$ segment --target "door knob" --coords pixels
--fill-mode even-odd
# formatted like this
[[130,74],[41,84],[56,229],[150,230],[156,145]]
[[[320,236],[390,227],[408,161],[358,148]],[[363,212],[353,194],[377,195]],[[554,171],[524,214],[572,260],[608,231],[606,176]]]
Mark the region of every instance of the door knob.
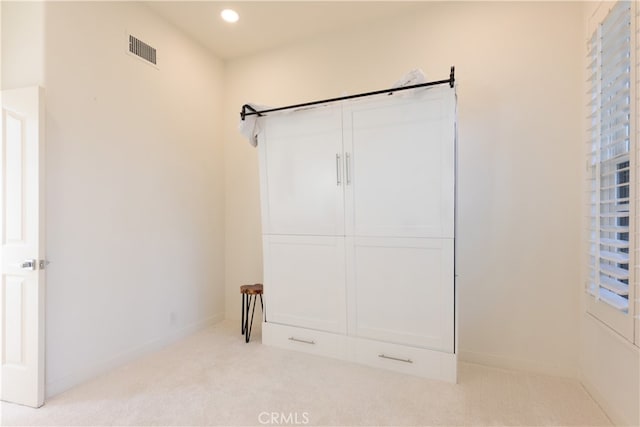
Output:
[[26,260],[22,262],[21,267],[22,269],[29,270],[36,270],[36,260],[34,259],[29,259],[31,260]]

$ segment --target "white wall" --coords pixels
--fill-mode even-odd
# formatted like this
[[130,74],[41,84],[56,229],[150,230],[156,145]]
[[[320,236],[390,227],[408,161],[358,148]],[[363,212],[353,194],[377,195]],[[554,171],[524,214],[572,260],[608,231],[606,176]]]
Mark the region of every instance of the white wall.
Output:
[[581,208],[580,203],[582,144],[582,78],[583,40],[581,32],[582,5],[578,3],[448,2],[420,4],[416,14],[305,41],[290,46],[226,63],[226,94],[223,113],[225,134],[226,301],[228,318],[239,318],[238,285],[262,280],[257,152],[237,133],[236,126],[241,105],[248,101],[277,106],[388,87],[410,69],[420,67],[433,79],[448,78],[449,66],[456,64],[459,101],[459,173],[458,274],[460,353],[463,360],[577,377],[579,247]]
[[0,42],[3,59],[0,63],[0,89],[11,89],[44,84],[44,2],[32,2],[0,1],[0,8],[2,12],[0,36]]
[[[220,132],[220,113],[223,70],[221,62],[158,18],[140,3],[112,2],[46,2],[46,14],[47,190],[47,252],[51,262],[47,274],[47,388],[49,396],[143,352],[154,349],[196,328],[224,317],[224,224],[223,165]],[[126,53],[126,29],[158,49],[159,70]]]

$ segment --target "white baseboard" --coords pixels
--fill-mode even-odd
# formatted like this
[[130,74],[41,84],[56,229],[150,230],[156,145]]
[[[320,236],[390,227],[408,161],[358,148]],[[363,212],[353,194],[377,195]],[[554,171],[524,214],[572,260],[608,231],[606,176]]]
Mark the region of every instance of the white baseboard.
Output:
[[56,380],[46,384],[46,397],[49,398],[96,377],[108,371],[132,361],[142,356],[161,349],[183,338],[209,326],[224,320],[225,316],[223,312],[205,319],[191,324],[177,330],[171,332],[163,337],[155,339],[114,356],[92,364],[89,364],[63,376]]
[[564,368],[559,366],[542,364],[534,361],[504,357],[491,354],[460,350],[458,351],[459,361],[472,363],[494,367],[498,368],[522,371],[540,374],[575,379],[579,378],[578,367]]

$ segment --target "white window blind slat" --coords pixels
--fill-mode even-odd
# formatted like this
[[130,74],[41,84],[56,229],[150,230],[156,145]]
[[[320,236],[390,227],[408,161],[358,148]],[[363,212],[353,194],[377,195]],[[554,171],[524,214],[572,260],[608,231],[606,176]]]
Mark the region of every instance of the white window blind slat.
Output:
[[600,300],[610,305],[620,311],[627,312],[628,310],[629,303],[628,299],[616,294],[605,288],[600,287],[599,292],[599,296]]
[[601,133],[601,149],[605,149],[610,146],[616,145],[626,141],[628,137],[628,123],[624,122],[628,119],[628,111],[626,111],[617,117],[601,112],[600,135]]
[[622,264],[627,264],[629,261],[629,255],[623,252],[614,252],[602,250],[601,249],[600,254],[601,259],[616,262]]
[[[601,187],[601,191],[617,190],[628,186],[630,184],[627,182],[614,182],[613,184]],[[614,171],[615,173],[619,173],[623,171],[623,169],[619,169]],[[625,169],[628,170],[628,168]]]
[[600,272],[613,278],[621,280],[629,280],[629,273],[628,269],[625,269],[607,264],[601,264],[599,268]]
[[630,170],[628,167],[627,168],[623,168],[615,170],[610,170],[606,172],[601,173],[601,177],[604,178],[606,178],[612,175],[616,174],[620,172],[625,172]]
[[[629,229],[628,225],[627,227],[620,225],[603,225],[598,228],[604,233],[616,233],[620,234],[629,233]],[[597,229],[596,232],[598,231]]]
[[599,217],[607,219],[614,218],[624,218],[629,216],[629,215],[628,211],[620,211],[622,212],[617,212],[601,213]]
[[629,292],[629,288],[628,284],[619,281],[614,279],[607,276],[600,276],[600,285],[610,291],[622,296],[628,296]]
[[629,248],[629,241],[619,240],[615,239],[601,238],[600,240],[600,244],[604,246],[609,246],[623,248]]
[[[603,128],[602,124],[600,127],[600,132],[602,139],[598,143],[598,148],[593,150],[593,153],[603,156],[600,160],[605,161],[629,155],[629,137],[627,134],[628,131],[625,124],[619,126],[616,128]],[[626,117],[628,120],[628,114]]]

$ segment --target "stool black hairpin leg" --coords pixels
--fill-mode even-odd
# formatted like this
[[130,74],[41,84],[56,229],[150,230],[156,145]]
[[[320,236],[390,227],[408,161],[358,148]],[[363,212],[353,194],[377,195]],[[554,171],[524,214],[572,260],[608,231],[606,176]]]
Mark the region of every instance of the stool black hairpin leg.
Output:
[[242,297],[242,317],[241,330],[241,334],[245,334],[246,325],[245,320],[245,300],[246,296],[243,292]]
[[263,315],[264,320],[266,323],[266,314],[264,310],[264,306],[262,294],[260,294],[261,303],[261,307]]
[[[246,319],[248,323],[245,326],[245,341],[247,344],[250,340],[254,315],[255,311],[256,301],[257,298],[256,295],[248,295],[248,298],[246,308]],[[253,307],[251,315],[251,320],[249,324],[249,311],[251,304],[253,298]],[[262,304],[262,296],[260,294],[261,300]]]

